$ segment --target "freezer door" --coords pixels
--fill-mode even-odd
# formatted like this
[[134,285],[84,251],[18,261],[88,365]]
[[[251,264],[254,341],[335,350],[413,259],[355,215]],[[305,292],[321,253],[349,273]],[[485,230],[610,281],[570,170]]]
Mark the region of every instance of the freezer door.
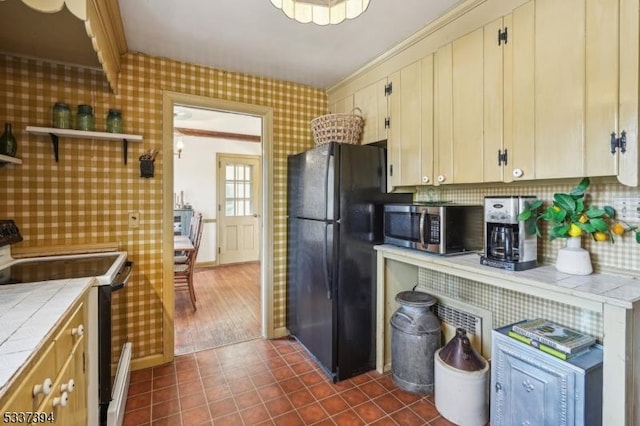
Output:
[[333,288],[334,274],[334,257],[333,252],[336,229],[338,225],[328,222],[300,219],[292,219],[289,228],[295,237],[295,241],[290,241],[289,252],[290,259],[288,269],[288,291],[290,300],[287,313],[289,330],[330,373],[336,370],[336,346],[335,342],[336,326],[335,298]]
[[335,158],[335,143],[329,143],[296,155],[288,156],[288,217],[297,217],[324,221],[336,219],[335,209],[337,207],[334,202],[337,190]]

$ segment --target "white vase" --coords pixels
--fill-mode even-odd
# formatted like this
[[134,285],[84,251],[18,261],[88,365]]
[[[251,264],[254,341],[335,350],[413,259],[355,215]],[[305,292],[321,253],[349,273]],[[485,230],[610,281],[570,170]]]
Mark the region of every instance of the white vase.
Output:
[[556,262],[556,269],[561,272],[576,275],[590,275],[593,271],[589,253],[589,252],[581,247],[581,237],[572,237],[566,239],[566,246],[558,251]]

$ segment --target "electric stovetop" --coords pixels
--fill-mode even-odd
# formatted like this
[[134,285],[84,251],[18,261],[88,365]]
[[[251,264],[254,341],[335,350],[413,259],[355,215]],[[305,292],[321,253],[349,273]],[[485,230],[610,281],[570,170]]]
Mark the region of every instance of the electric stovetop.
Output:
[[28,260],[17,262],[0,270],[0,285],[64,279],[79,278],[101,276],[107,274],[110,269],[119,256],[117,253],[112,255],[92,256],[87,256],[67,258]]

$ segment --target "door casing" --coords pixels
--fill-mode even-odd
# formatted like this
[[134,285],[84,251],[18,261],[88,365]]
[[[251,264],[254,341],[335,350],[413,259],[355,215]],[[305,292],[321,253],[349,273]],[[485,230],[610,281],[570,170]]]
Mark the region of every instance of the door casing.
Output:
[[261,275],[262,337],[269,339],[286,335],[286,330],[275,329],[273,317],[273,283],[274,279],[273,250],[273,231],[274,227],[273,210],[273,195],[271,189],[273,185],[273,108],[262,106],[170,91],[163,91],[163,152],[162,168],[164,189],[163,194],[162,256],[163,264],[162,296],[163,312],[163,353],[142,359],[135,364],[134,368],[142,368],[172,361],[174,357],[174,319],[173,262],[173,197],[174,161],[172,137],[173,133],[173,110],[176,105],[190,106],[257,116],[262,118],[262,184],[261,209],[262,215],[261,228]]

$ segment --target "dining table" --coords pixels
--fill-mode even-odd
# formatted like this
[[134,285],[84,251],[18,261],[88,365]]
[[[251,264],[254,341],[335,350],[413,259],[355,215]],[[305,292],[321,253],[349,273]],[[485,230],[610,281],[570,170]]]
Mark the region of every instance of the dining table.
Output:
[[187,235],[174,235],[174,251],[179,252],[185,252],[194,251],[195,247]]

